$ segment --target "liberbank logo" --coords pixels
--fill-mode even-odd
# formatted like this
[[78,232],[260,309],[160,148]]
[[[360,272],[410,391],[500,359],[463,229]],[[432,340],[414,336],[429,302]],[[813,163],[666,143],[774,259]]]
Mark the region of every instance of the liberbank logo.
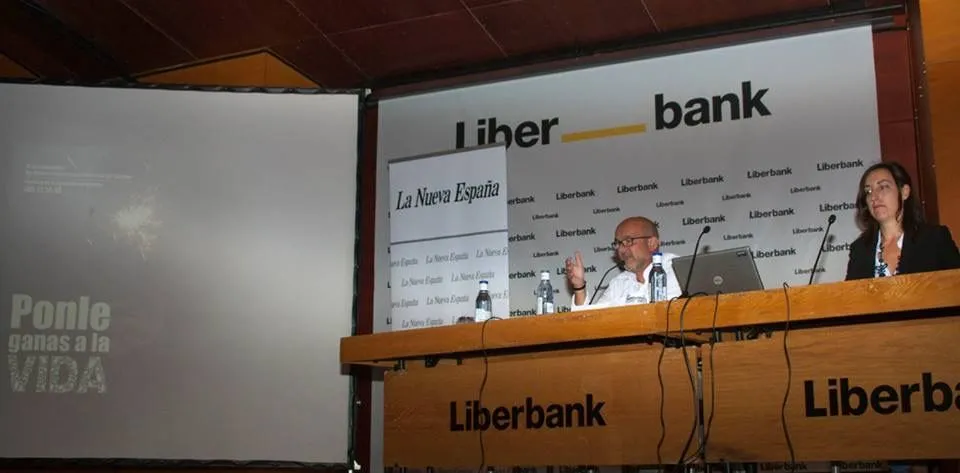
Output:
[[[455,122],[455,147],[459,149],[503,142],[508,149],[514,146],[525,148],[550,145],[558,142],[565,143],[627,135],[646,133],[648,126],[646,122],[625,124],[604,128],[563,132],[560,117],[549,117],[525,118],[516,123],[494,116],[477,119],[474,129],[468,130],[467,121]],[[741,82],[739,90],[723,91],[711,96],[676,97],[661,93],[654,94],[652,115],[655,131],[667,130],[772,116],[772,112],[764,100],[770,88],[756,88],[751,80]]]
[[960,383],[952,385],[940,380],[936,380],[930,372],[921,373],[919,382],[895,385],[889,384],[879,384],[871,386],[858,384],[845,377],[827,379],[825,389],[822,382],[811,380],[804,380],[804,416],[813,418],[822,417],[861,416],[870,413],[885,415],[921,412],[930,413],[943,413],[960,410]]
[[562,404],[554,403],[542,406],[531,397],[527,397],[523,403],[514,405],[502,405],[489,408],[481,404],[479,400],[469,400],[461,404],[455,401],[449,403],[449,429],[453,432],[486,431],[490,429],[501,430],[511,430],[526,429],[530,430],[568,428],[603,427],[607,425],[603,410],[606,401],[596,401],[592,393],[587,393],[583,401]]

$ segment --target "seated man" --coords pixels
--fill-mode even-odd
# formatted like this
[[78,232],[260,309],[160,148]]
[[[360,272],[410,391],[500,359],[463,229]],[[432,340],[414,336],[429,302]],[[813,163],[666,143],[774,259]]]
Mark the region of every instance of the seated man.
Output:
[[[649,274],[652,267],[652,253],[658,252],[660,243],[658,230],[654,222],[644,217],[631,217],[622,221],[615,230],[614,249],[624,271],[612,279],[600,298],[592,304],[587,304],[589,297],[581,253],[576,251],[574,258],[566,258],[566,276],[573,292],[571,311],[649,302],[650,296]],[[682,290],[674,273],[671,261],[677,256],[670,253],[663,253],[663,266],[667,274],[667,293],[669,300],[678,297],[682,294]]]

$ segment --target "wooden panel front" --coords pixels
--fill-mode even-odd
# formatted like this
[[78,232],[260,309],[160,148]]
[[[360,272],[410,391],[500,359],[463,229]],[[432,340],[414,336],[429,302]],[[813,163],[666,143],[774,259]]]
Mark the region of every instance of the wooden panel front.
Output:
[[[787,346],[793,371],[785,414],[786,424],[797,461],[844,460],[891,460],[955,458],[960,451],[957,441],[960,436],[960,317],[943,318],[788,332]],[[703,348],[705,418],[709,420],[712,406],[715,416],[708,430],[707,455],[712,461],[779,462],[790,460],[781,415],[788,375],[782,336],[771,339],[716,344],[711,361],[710,348]],[[712,405],[711,378],[717,395]]]
[[[484,373],[483,360],[471,360],[461,365],[440,365],[431,369],[410,365],[406,371],[389,372],[385,377],[384,458],[385,466],[477,468],[481,463],[481,431],[486,465],[502,466],[655,464],[661,433],[658,373],[659,347],[645,345],[600,349],[588,349],[489,359],[478,424],[496,424],[484,430],[477,430],[476,404]],[[693,393],[681,350],[667,349],[661,366],[665,397],[663,410],[666,435],[661,451],[663,461],[676,463],[694,424]],[[696,349],[686,349],[692,373],[696,368]],[[698,444],[694,436],[688,454],[696,451]]]

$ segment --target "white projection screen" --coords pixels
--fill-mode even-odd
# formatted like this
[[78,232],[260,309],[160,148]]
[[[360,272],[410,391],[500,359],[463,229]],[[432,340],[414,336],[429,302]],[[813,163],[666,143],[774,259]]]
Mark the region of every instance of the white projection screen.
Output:
[[347,463],[350,425],[350,380],[339,364],[339,339],[352,333],[357,177],[358,96],[354,94],[254,93],[0,84],[0,298],[0,334],[6,346],[0,395],[0,457],[11,459],[104,459],[293,462],[335,464]]

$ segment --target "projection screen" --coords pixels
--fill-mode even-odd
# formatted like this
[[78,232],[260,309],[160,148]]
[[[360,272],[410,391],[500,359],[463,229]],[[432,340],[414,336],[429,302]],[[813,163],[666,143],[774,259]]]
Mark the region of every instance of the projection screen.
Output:
[[352,321],[357,163],[358,103],[357,95],[240,93],[2,84],[0,88],[0,172],[3,184],[0,206],[0,289],[3,305],[0,334],[7,347],[0,393],[0,457],[271,461],[346,463],[349,437],[349,377],[342,374],[338,359],[339,339],[351,333]]

